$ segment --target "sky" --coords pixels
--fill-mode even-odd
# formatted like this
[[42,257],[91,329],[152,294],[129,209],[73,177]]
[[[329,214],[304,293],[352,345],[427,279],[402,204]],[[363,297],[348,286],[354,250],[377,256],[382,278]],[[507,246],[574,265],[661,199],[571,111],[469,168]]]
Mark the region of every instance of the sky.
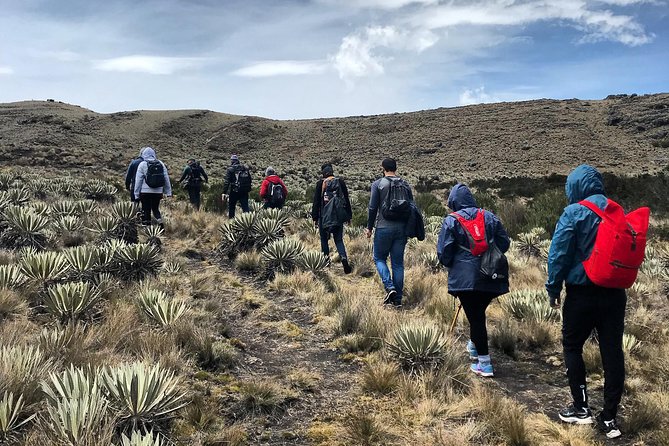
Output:
[[0,0],[0,102],[53,98],[104,113],[141,109],[207,109],[228,113],[292,119],[379,114],[484,103],[549,98],[601,99],[610,94],[669,92],[669,0],[165,0]]

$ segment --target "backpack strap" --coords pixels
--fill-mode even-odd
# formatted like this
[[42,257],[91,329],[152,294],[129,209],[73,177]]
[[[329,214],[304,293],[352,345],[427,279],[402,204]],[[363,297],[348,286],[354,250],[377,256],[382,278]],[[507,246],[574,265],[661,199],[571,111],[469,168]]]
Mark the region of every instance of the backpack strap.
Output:
[[[467,230],[463,223],[461,223],[465,220],[463,216],[462,216],[456,212],[451,212],[453,213],[448,214],[456,219],[455,220],[459,222],[465,233],[465,234],[469,240],[469,235]],[[463,250],[471,253],[471,249],[468,248],[460,244],[456,245],[461,249]]]
[[[606,219],[606,215],[605,212],[594,203],[590,201],[586,200],[583,200],[578,203],[579,204],[589,209],[597,215],[602,219]],[[609,201],[607,199],[607,207]]]

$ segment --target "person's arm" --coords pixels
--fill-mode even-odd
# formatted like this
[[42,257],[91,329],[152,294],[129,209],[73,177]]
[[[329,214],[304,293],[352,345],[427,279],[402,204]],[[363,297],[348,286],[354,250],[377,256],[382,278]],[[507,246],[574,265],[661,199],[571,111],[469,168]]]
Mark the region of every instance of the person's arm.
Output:
[[437,253],[440,263],[449,269],[451,267],[456,252],[457,246],[456,240],[453,231],[452,220],[455,218],[447,216],[444,219],[437,243]]
[[125,178],[125,184],[126,190],[130,191],[131,186],[134,178],[136,174],[136,170],[132,167],[137,164],[136,163],[134,159],[128,167]]
[[374,228],[378,212],[380,200],[380,196],[379,183],[376,182],[372,184],[371,190],[371,194],[368,209],[368,213],[367,228],[369,232]]
[[322,193],[322,188],[323,180],[319,180],[316,185],[313,199],[312,210],[311,215],[314,222],[318,221],[320,217],[321,203]]
[[224,181],[223,188],[224,194],[228,194],[230,193],[229,189],[233,181],[232,177],[233,175],[233,171],[231,167],[227,169]]
[[575,254],[575,228],[572,220],[566,210],[565,210],[557,223],[550,247],[548,258],[548,278],[546,282],[546,288],[551,301],[551,305],[556,306],[560,304],[560,295],[563,284],[572,266],[572,262]]
[[163,189],[163,193],[168,197],[172,197],[172,188],[168,171],[167,166],[163,163],[164,180],[165,182]]
[[339,179],[340,183],[345,202],[345,208],[350,221],[351,217],[352,219],[352,207],[351,205],[349,193],[347,187],[345,183],[342,179]]
[[140,196],[142,187],[144,183],[146,171],[146,162],[141,162],[136,169],[135,182],[134,197],[138,201]]
[[207,174],[203,167],[201,166],[200,165],[200,169],[202,176],[203,176],[206,183],[208,183],[209,179]]
[[509,237],[501,221],[497,217],[493,215],[493,220],[495,227],[494,241],[498,248],[504,253],[508,251],[511,242]]
[[191,167],[190,166],[186,166],[183,171],[182,174],[182,175],[178,182],[180,183],[190,176],[191,171]]
[[261,199],[265,199],[266,197],[269,181],[266,179],[264,179],[261,184],[260,191],[259,190],[260,197]]

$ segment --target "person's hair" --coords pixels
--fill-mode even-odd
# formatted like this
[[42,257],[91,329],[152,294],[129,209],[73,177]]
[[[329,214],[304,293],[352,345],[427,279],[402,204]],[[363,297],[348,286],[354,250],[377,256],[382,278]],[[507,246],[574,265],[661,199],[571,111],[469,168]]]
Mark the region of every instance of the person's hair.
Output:
[[389,158],[387,158],[382,161],[382,166],[385,172],[395,172],[397,169],[397,164],[395,159]]
[[267,167],[266,171],[265,172],[265,176],[275,175],[276,173],[275,169],[272,167]]
[[334,175],[334,171],[333,167],[331,163],[326,163],[321,166],[321,172],[324,178],[325,177],[326,177]]
[[188,161],[189,165],[190,163],[194,163],[197,161],[193,158],[190,158]]

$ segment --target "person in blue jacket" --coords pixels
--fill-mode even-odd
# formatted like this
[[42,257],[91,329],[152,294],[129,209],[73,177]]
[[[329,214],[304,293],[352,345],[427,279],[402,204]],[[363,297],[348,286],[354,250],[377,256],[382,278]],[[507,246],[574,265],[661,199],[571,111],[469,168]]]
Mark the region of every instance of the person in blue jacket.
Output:
[[144,161],[143,156],[143,152],[148,147],[144,147],[140,149],[139,156],[131,161],[127,170],[125,180],[125,185],[126,189],[130,194],[130,198],[133,203],[138,199],[135,196],[135,179],[138,166]]
[[[465,230],[454,216],[448,214],[444,219],[437,243],[437,252],[441,264],[449,269],[448,280],[448,292],[459,299],[470,325],[470,339],[467,345],[470,359],[477,362],[471,365],[471,370],[479,376],[492,377],[494,373],[489,353],[485,311],[493,299],[509,291],[508,280],[490,280],[482,276],[480,272],[481,258],[473,255],[469,250],[469,241]],[[471,192],[465,184],[456,184],[449,193],[448,207],[468,221],[475,218],[479,209]],[[500,220],[491,212],[484,210],[485,231],[487,240],[492,240],[502,252],[506,252],[510,245],[510,240]]]
[[626,302],[626,290],[600,287],[593,284],[586,275],[582,262],[589,257],[593,249],[600,219],[593,211],[578,203],[584,199],[593,203],[604,210],[608,203],[601,174],[593,166],[581,165],[571,172],[566,181],[566,193],[569,203],[556,225],[548,258],[548,276],[546,287],[553,308],[560,308],[560,295],[564,282],[566,286],[566,296],[562,310],[563,317],[562,340],[565,362],[573,403],[558,413],[563,422],[579,424],[592,424],[592,414],[588,404],[585,367],[582,354],[584,344],[595,328],[597,332],[605,377],[604,392],[604,408],[597,418],[598,425],[610,439],[622,435],[615,419],[624,388],[625,371],[622,345]]

